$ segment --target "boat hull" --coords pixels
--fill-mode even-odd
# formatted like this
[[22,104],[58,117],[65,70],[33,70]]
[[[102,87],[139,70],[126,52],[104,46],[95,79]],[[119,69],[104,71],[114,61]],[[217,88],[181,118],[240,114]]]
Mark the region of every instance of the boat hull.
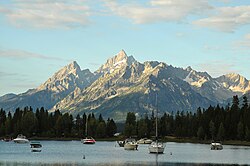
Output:
[[149,153],[153,153],[162,154],[164,153],[164,147],[149,147]]
[[127,150],[137,150],[138,146],[137,144],[125,143],[124,145],[124,149]]
[[159,142],[153,142],[149,145],[148,149],[149,147],[149,153],[155,153],[159,154],[164,153],[165,145],[163,143]]
[[16,143],[25,144],[23,143],[28,143],[30,141],[26,139],[14,139],[13,141]]
[[153,141],[150,139],[141,139],[136,142],[139,144],[151,144]]
[[93,139],[83,139],[80,141],[84,144],[95,144],[96,141]]
[[222,144],[220,143],[211,143],[211,150],[222,150],[223,148]]

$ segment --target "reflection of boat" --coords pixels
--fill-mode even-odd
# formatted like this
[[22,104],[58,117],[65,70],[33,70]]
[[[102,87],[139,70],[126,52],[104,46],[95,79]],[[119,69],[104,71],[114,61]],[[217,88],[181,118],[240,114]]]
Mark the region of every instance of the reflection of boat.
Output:
[[211,150],[222,150],[223,148],[222,144],[219,142],[212,142],[211,145]]
[[96,142],[94,138],[90,137],[86,137],[85,139],[81,139],[81,142],[84,144],[95,144],[95,142]]
[[156,130],[156,140],[150,144],[148,148],[149,148],[149,153],[158,153],[156,154],[162,153],[164,152],[165,146],[163,143],[159,142],[158,141],[158,108],[157,99],[157,95],[156,97],[156,126],[155,124]]
[[41,142],[32,142],[30,143],[31,151],[34,152],[41,152],[41,147],[43,146],[39,143]]
[[130,139],[126,139],[124,145],[124,149],[127,150],[137,150],[138,145],[135,139],[129,138]]
[[152,140],[151,139],[143,138],[137,141],[138,144],[151,144],[152,142]]
[[27,139],[26,138],[24,135],[20,134],[17,136],[18,137],[13,140],[15,143],[27,143],[30,141]]

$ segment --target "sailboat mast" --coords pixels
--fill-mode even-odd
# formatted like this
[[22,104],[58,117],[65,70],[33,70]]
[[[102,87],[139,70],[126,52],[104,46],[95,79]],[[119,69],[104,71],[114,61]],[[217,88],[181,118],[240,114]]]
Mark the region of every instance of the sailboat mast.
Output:
[[88,129],[87,124],[88,119],[86,115],[86,119],[85,132],[85,133],[86,138],[88,134],[87,133],[87,127]]
[[156,142],[158,142],[158,106],[157,93],[156,94]]

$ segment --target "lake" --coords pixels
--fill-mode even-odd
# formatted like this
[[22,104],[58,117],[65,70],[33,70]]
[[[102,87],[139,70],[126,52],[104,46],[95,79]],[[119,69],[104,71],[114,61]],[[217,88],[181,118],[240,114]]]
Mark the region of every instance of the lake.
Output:
[[170,165],[219,165],[228,165],[235,164],[244,165],[242,164],[250,165],[250,147],[224,145],[222,151],[214,151],[210,150],[210,145],[186,143],[176,143],[170,142],[166,143],[166,146],[164,154],[154,155],[156,154],[149,154],[148,149],[148,145],[144,145],[140,144],[137,151],[127,151],[117,145],[116,142],[110,142],[102,141],[98,142],[94,145],[87,145],[83,144],[79,141],[40,141],[43,147],[41,152],[31,152],[30,145],[28,144],[17,144],[13,142],[6,142],[0,141],[0,166],[9,165],[7,166],[32,165],[55,165],[53,166],[70,165],[74,166],[81,165],[98,165],[102,166],[111,165],[131,166],[135,165],[148,166],[155,165],[159,166]]

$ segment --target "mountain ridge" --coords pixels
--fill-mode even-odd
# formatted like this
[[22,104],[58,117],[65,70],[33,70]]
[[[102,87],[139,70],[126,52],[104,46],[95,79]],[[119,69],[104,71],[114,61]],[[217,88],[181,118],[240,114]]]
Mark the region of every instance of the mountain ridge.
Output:
[[74,115],[89,112],[102,113],[103,116],[117,117],[119,119],[124,118],[126,113],[130,111],[136,112],[138,115],[149,114],[155,109],[154,100],[156,92],[159,96],[159,107],[160,113],[168,113],[180,111],[194,111],[199,107],[205,107],[212,105],[221,104],[234,95],[242,95],[249,92],[250,88],[250,81],[238,74],[228,74],[215,78],[211,77],[207,72],[200,72],[193,69],[189,65],[186,69],[174,67],[163,62],[153,61],[146,61],[142,63],[138,62],[133,56],[128,56],[123,49],[114,56],[110,58],[93,73],[88,69],[82,70],[75,60],[58,71],[51,77],[37,88],[29,90],[24,93],[15,95],[16,94],[5,95],[0,98],[0,105],[3,109],[13,111],[18,107],[31,106],[35,108],[40,107],[44,107],[52,112],[58,109],[64,112],[68,112]]

